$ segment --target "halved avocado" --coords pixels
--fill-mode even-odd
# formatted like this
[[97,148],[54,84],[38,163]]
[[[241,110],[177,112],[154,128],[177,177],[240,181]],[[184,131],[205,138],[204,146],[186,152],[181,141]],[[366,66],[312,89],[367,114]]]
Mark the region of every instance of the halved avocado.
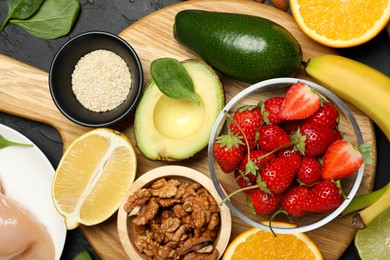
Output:
[[207,146],[210,134],[215,121],[225,104],[224,90],[219,78],[209,65],[199,60],[188,60],[181,62],[184,66],[193,80],[196,97],[200,102],[199,106],[192,101],[187,99],[173,99],[163,94],[156,85],[154,81],[149,82],[137,107],[135,114],[135,123],[134,127],[136,143],[137,146],[144,156],[151,160],[177,161],[189,158]]

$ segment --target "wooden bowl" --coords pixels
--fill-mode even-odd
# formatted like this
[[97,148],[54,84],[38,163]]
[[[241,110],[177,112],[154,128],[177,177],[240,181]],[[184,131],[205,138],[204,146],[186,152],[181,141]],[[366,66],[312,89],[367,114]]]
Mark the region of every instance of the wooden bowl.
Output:
[[[140,253],[136,248],[133,241],[134,241],[136,235],[134,231],[134,226],[126,211],[124,210],[124,206],[129,196],[139,189],[148,187],[155,181],[161,178],[165,178],[167,180],[174,178],[182,182],[197,182],[203,186],[213,196],[217,203],[221,200],[210,178],[200,172],[190,168],[181,166],[164,166],[162,167],[156,168],[147,172],[137,179],[129,188],[122,200],[118,211],[117,224],[120,241],[126,253],[130,259],[147,259],[145,254]],[[229,242],[232,224],[230,211],[224,203],[220,208],[220,224],[219,233],[214,245],[214,246],[218,251],[220,257],[221,257]]]

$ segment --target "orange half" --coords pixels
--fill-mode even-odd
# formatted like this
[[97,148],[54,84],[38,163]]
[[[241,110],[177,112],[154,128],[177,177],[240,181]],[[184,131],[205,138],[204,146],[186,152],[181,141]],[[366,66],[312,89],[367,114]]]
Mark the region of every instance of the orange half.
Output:
[[[278,234],[276,238],[271,232],[266,231],[256,228],[252,228],[245,231],[238,236],[230,243],[223,256],[223,260],[246,260],[261,259],[265,260],[272,259],[276,260],[283,259],[323,259],[322,255],[315,243],[306,235],[302,233],[288,234]],[[273,223],[274,226],[283,227],[293,227],[291,224],[278,222],[279,223]]]
[[322,44],[330,47],[341,48],[356,46],[365,43],[377,35],[383,30],[390,19],[390,0],[378,0],[374,1],[360,0],[313,0],[309,1],[305,0],[290,0],[290,7],[295,21],[304,33],[314,40]]

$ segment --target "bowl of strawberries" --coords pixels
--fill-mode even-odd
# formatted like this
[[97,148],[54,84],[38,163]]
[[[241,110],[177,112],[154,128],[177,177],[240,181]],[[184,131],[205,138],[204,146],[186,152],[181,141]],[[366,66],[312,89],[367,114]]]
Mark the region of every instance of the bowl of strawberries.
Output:
[[[209,140],[208,153],[209,168],[212,181],[222,200],[237,217],[252,226],[278,233],[306,232],[321,227],[340,215],[355,195],[362,181],[365,163],[369,160],[370,146],[363,143],[363,138],[358,124],[353,114],[344,102],[327,89],[313,82],[295,78],[277,78],[260,82],[245,89],[231,99],[217,118]],[[286,221],[295,223],[295,228],[284,228],[272,227],[272,221]]]

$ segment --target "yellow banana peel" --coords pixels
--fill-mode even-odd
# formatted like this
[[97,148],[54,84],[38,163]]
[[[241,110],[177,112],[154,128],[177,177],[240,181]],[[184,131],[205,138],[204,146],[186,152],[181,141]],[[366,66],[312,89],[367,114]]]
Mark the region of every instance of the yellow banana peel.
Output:
[[324,55],[310,58],[305,67],[305,71],[319,83],[330,90],[339,97],[355,106],[373,120],[390,141],[390,78],[384,74],[366,65],[348,58],[336,55]]

